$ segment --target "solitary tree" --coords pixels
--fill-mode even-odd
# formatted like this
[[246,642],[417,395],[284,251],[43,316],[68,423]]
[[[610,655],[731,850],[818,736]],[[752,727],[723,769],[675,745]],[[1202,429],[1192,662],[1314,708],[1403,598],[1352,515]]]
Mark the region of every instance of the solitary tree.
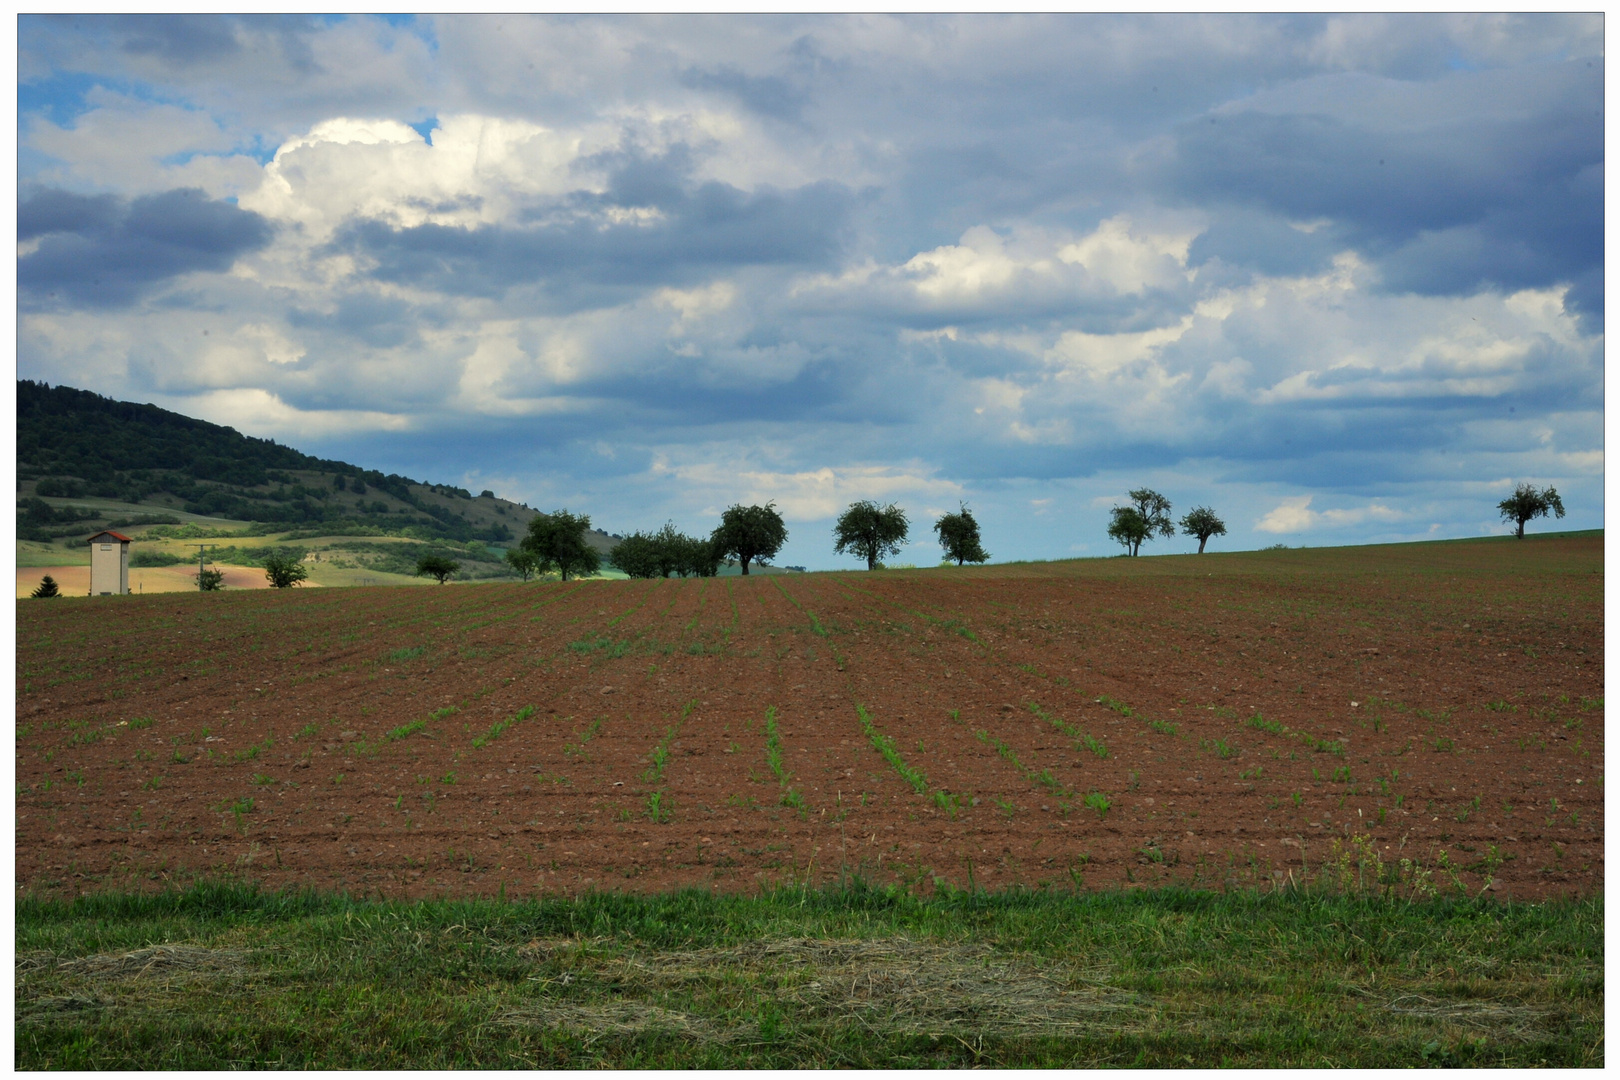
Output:
[[59,585],[52,576],[47,574],[43,576],[39,585],[31,594],[31,598],[54,598],[60,595]]
[[1175,535],[1175,527],[1170,515],[1171,504],[1164,496],[1150,489],[1137,489],[1128,493],[1133,506],[1113,508],[1108,535],[1124,545],[1132,556],[1139,554],[1140,545],[1157,534],[1167,537]]
[[1226,535],[1227,531],[1223,521],[1208,507],[1195,507],[1180,520],[1184,535],[1196,536],[1199,540],[1198,554],[1204,553],[1206,543],[1211,536]]
[[223,571],[216,568],[200,569],[196,576],[200,591],[219,591],[224,589],[223,580],[224,576]]
[[289,588],[307,579],[308,573],[297,554],[285,549],[270,552],[265,557],[262,564],[271,587],[279,589]]
[[521,546],[536,556],[538,569],[543,572],[558,571],[566,582],[571,574],[578,576],[593,574],[600,568],[600,555],[587,541],[585,534],[591,528],[589,515],[574,515],[563,509],[550,514],[540,514],[530,521],[528,534],[521,542]]
[[508,549],[503,557],[511,569],[518,573],[523,581],[527,582],[536,572],[536,559],[532,553],[521,548],[521,547]]
[[721,523],[713,532],[711,541],[719,558],[734,556],[740,561],[742,575],[748,575],[750,562],[757,562],[763,565],[780,550],[787,538],[787,530],[784,521],[772,502],[762,506],[749,506],[733,505],[723,513]]
[[959,566],[968,561],[979,563],[987,562],[990,557],[982,548],[978,524],[965,504],[960,504],[959,513],[946,513],[935,523],[934,528],[947,559],[954,559]]
[[909,527],[905,512],[894,503],[882,508],[870,500],[862,500],[852,504],[834,525],[835,552],[852,554],[867,561],[869,571],[876,569],[884,556],[899,553],[907,538]]
[[1523,538],[1525,525],[1528,521],[1554,513],[1561,519],[1565,516],[1565,509],[1554,487],[1539,489],[1529,483],[1520,483],[1512,496],[1498,504],[1502,519],[1516,524],[1516,538]]
[[460,563],[443,556],[429,555],[418,560],[416,574],[435,577],[442,586],[450,576],[460,569]]

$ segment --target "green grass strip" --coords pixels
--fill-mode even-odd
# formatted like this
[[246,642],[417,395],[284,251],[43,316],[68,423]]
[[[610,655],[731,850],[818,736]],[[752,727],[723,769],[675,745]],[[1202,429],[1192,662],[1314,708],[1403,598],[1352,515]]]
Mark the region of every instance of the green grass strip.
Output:
[[[20,1070],[428,1069],[1149,1068],[1602,1067],[1605,1063],[1604,901],[1493,902],[1468,899],[1398,900],[1319,887],[1273,892],[970,890],[942,881],[913,890],[855,880],[850,886],[725,894],[695,889],[649,895],[612,891],[569,897],[394,901],[322,892],[264,892],[242,882],[206,881],[178,891],[91,894],[69,901],[24,896],[15,902],[14,1066]],[[468,856],[432,857],[427,873],[456,872]]]

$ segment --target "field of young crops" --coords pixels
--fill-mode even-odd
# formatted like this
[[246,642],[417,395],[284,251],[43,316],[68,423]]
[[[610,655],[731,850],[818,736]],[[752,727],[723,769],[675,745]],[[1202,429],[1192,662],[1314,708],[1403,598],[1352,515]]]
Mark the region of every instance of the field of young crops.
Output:
[[1581,536],[913,571],[736,578],[203,594],[18,602],[17,877],[23,891],[56,896],[106,888],[163,888],[207,873],[392,896],[522,895],[694,885],[728,891],[862,879],[924,887],[1288,886],[1327,874],[1412,895],[1485,891],[1520,898],[1593,893],[1603,885],[1602,538]]

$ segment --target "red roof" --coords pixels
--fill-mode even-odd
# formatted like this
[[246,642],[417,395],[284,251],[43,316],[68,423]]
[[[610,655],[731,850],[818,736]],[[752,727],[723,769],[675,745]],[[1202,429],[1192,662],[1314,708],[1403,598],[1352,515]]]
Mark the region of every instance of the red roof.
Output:
[[111,537],[120,542],[132,542],[132,538],[111,530],[105,530],[90,537],[87,542],[94,543],[103,537]]

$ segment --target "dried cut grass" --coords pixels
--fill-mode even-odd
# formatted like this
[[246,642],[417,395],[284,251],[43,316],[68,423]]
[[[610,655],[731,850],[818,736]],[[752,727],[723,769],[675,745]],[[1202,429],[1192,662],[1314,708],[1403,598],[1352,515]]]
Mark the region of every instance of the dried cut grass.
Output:
[[590,1042],[608,1034],[638,1034],[655,1031],[671,1032],[711,1041],[725,1042],[735,1038],[756,1035],[757,1031],[749,1024],[746,1029],[720,1027],[703,1017],[637,1001],[617,1001],[598,1005],[538,1002],[502,1012],[494,1022],[508,1026],[576,1028],[591,1032]]
[[1031,958],[999,953],[985,944],[921,942],[903,938],[874,940],[833,940],[802,938],[754,942],[727,948],[592,956],[588,942],[533,942],[519,950],[520,955],[560,960],[627,984],[665,992],[735,982],[753,982],[771,986],[778,1005],[795,1008],[808,1023],[859,1024],[874,1030],[932,1033],[986,1029],[1023,1034],[1074,1034],[1104,1030],[1116,1032],[1140,1027],[1152,1006],[1142,995],[1109,986],[1101,973],[1062,964],[1037,965]]
[[1546,1011],[1521,1005],[1472,1000],[1458,1001],[1441,1001],[1414,992],[1393,998],[1384,1008],[1399,1015],[1488,1031],[1497,1039],[1528,1041],[1543,1037],[1545,1033],[1535,1025],[1549,1015]]
[[83,980],[112,980],[149,977],[172,977],[178,975],[242,975],[248,971],[247,954],[244,950],[214,949],[188,945],[159,945],[117,954],[96,954],[80,957],[63,958],[38,953],[19,958],[15,969],[19,975],[47,972]]

